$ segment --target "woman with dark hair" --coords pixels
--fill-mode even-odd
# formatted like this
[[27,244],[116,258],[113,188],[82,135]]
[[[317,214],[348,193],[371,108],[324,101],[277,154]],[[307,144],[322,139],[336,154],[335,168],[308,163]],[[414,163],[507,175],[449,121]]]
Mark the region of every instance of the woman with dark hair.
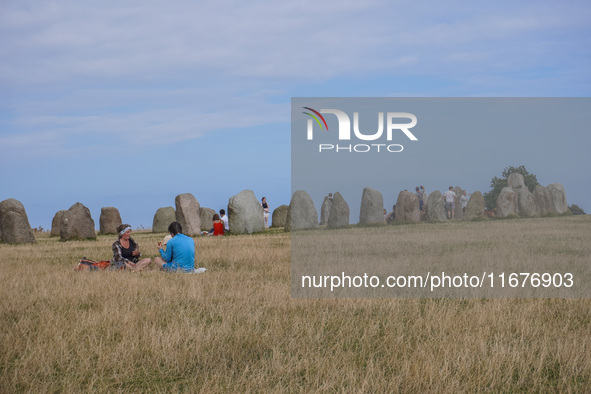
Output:
[[220,218],[220,217],[216,212],[213,217],[213,235],[216,236],[224,235],[224,223]]
[[269,227],[268,223],[269,217],[269,206],[266,200],[266,197],[263,197],[261,201],[261,205],[263,209],[263,213],[264,217],[265,228],[267,228]]
[[118,240],[114,242],[112,246],[113,254],[113,258],[111,262],[111,269],[121,269],[126,268],[132,271],[139,271],[146,267],[151,263],[151,259],[147,258],[140,260],[141,254],[139,251],[139,245],[131,237],[131,227],[127,224],[123,224],[117,227],[118,235]]

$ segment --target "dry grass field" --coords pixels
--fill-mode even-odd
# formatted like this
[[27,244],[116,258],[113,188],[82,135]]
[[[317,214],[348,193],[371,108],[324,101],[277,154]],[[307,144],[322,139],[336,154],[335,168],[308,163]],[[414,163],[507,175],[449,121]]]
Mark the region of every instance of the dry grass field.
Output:
[[[196,241],[198,265],[209,268],[205,274],[170,274],[151,269],[141,272],[74,272],[72,268],[79,258],[108,259],[114,237],[101,236],[95,241],[64,242],[39,233],[37,245],[0,245],[0,332],[0,392],[294,392],[500,392],[533,391],[589,392],[591,385],[591,300],[565,299],[292,299],[290,295],[290,235],[277,230],[256,236],[200,237]],[[518,244],[532,250],[542,247],[545,254],[569,255],[572,245],[576,255],[588,259],[591,253],[591,216],[403,226],[383,231],[420,231],[427,236],[432,232],[449,231],[486,233],[487,224],[520,239],[528,227],[554,236],[556,242],[545,242],[542,246]],[[155,245],[165,234],[137,233],[132,233],[146,257],[156,256]],[[448,249],[432,251],[450,258],[466,249],[453,243]]]

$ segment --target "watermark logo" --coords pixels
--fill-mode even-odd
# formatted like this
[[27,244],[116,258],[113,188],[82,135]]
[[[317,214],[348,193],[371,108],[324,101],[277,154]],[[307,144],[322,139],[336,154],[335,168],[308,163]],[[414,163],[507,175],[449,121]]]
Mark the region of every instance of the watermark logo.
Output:
[[[328,126],[325,119],[324,118],[319,112],[311,108],[307,107],[303,107],[303,108],[313,112],[315,114],[321,119],[326,127],[327,132],[328,130]],[[321,129],[323,128],[323,127],[318,118],[312,114],[308,112],[302,112],[307,115],[308,115],[314,119],[317,122]],[[308,135],[310,138],[310,134],[312,129],[312,123],[310,118],[308,121]]]
[[[361,131],[359,125],[359,112],[353,112],[353,134],[356,139],[363,141],[376,141],[383,139],[384,131],[385,130],[386,141],[392,141],[397,132],[402,132],[410,141],[418,141],[418,139],[409,129],[413,128],[417,123],[417,117],[413,114],[405,112],[387,112],[385,117],[383,112],[377,113],[378,121],[378,126],[377,131],[372,132]],[[311,112],[302,112],[312,118],[307,120],[307,140],[313,141],[314,137],[314,120],[318,125],[322,131],[325,127],[328,132],[328,125],[322,114],[331,114],[336,116],[338,123],[338,141],[350,141],[352,138],[350,117],[343,111],[336,109],[320,109],[320,112],[309,107],[301,107]],[[343,151],[362,153],[373,151],[402,152],[404,148],[401,144],[389,144],[381,143],[347,145],[331,144],[323,143],[319,145],[319,152],[330,151],[338,152]],[[410,122],[400,122],[405,119],[410,120]]]

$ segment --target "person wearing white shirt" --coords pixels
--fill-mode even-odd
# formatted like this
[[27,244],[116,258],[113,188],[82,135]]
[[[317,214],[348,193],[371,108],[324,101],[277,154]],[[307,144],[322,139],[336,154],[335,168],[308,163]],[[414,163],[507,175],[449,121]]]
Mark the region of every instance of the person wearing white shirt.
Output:
[[220,218],[222,221],[224,225],[224,232],[229,232],[229,224],[227,214],[226,216],[225,211],[224,209],[220,209],[219,214],[220,214]]
[[453,188],[454,187],[450,186],[448,191],[446,191],[443,195],[445,198],[445,203],[446,209],[448,213],[448,217],[451,221],[452,220],[454,219],[455,199],[455,193],[453,192]]
[[468,203],[468,196],[472,194],[466,194],[466,193],[465,189],[462,193],[462,194],[460,197],[460,202],[462,210],[464,213]]

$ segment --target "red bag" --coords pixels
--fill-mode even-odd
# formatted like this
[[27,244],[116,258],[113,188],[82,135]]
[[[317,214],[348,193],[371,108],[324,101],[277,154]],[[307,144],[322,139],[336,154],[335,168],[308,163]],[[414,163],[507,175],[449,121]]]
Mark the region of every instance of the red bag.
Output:
[[81,259],[78,265],[73,269],[76,271],[94,271],[103,270],[110,266],[110,261],[106,260],[107,261],[100,261],[98,262],[90,260],[89,260],[85,258]]

